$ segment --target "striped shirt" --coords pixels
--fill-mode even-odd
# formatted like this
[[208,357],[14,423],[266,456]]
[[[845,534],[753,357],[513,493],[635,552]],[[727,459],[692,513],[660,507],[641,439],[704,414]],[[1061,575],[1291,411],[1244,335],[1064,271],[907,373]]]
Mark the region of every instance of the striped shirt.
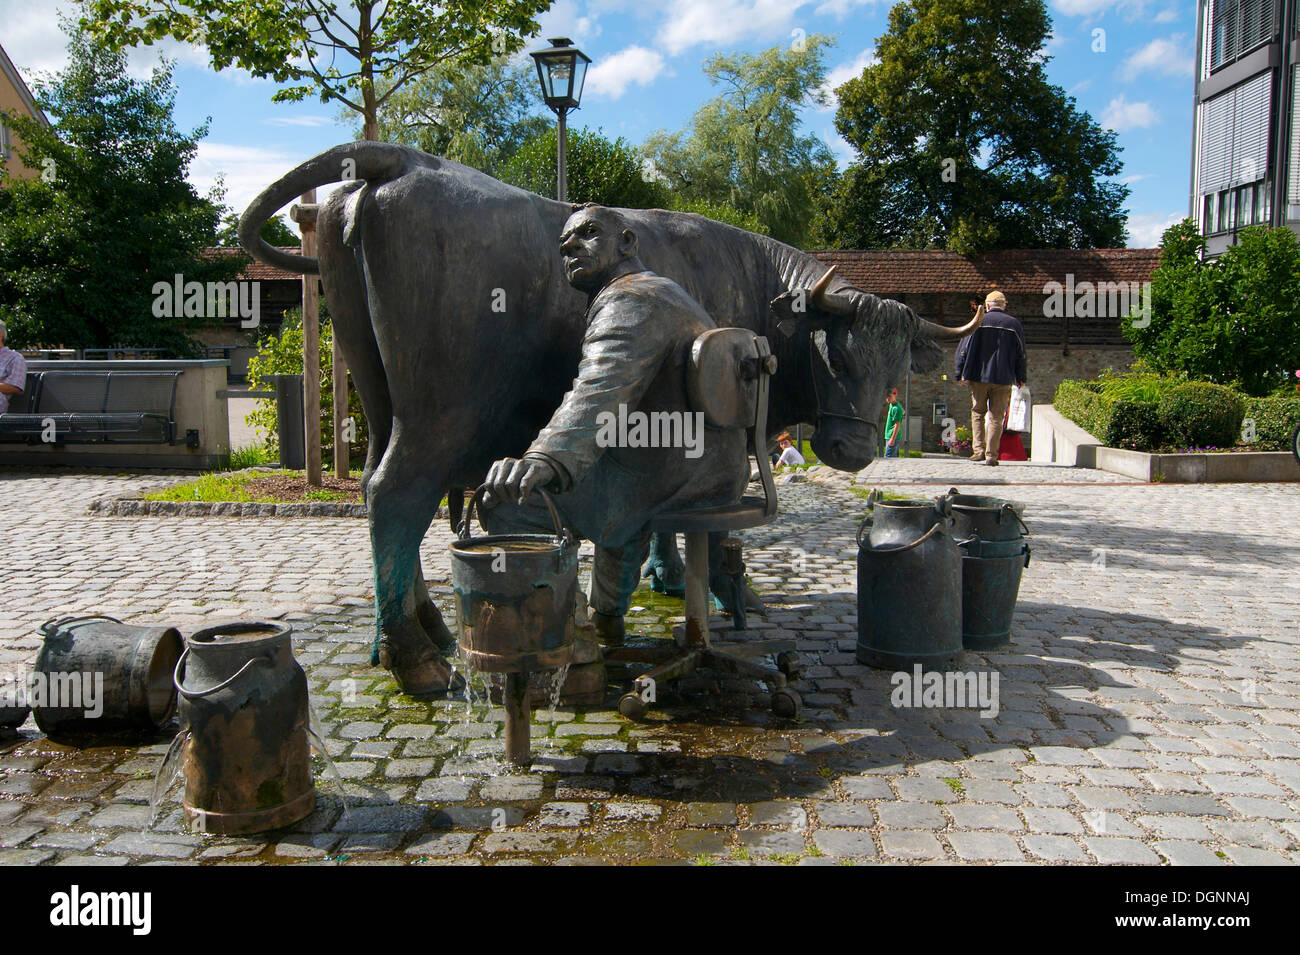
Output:
[[[21,389],[25,388],[26,370],[26,363],[24,358],[16,351],[7,347],[0,347],[0,383],[13,385]],[[8,410],[9,394],[0,393],[0,415]]]

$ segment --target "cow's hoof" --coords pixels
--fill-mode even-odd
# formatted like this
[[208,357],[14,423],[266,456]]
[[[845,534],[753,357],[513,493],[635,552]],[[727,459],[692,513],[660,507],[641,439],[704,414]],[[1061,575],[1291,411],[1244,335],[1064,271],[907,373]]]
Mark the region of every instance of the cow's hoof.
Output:
[[443,653],[452,653],[457,646],[457,640],[446,625],[438,608],[430,601],[417,604],[416,612],[417,618],[423,630],[436,647]]
[[463,686],[465,680],[437,653],[403,654],[385,641],[381,641],[379,648],[379,663],[391,672],[401,691],[409,695],[418,696],[444,692]]
[[590,616],[599,644],[610,647],[619,647],[624,645],[625,635],[625,625],[623,616],[613,616],[604,614],[598,611],[593,611]]

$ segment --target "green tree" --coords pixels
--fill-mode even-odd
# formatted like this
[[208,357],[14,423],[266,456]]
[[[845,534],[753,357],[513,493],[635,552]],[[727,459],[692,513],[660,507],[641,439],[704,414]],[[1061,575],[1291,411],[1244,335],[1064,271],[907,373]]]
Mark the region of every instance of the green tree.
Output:
[[386,100],[378,115],[378,135],[381,140],[406,144],[465,164],[496,176],[526,141],[544,132],[554,121],[542,113],[543,105],[533,69],[500,58],[481,65],[439,64]]
[[1133,315],[1123,320],[1123,329],[1137,356],[1158,372],[1174,373],[1236,387],[1251,396],[1264,396],[1284,386],[1300,362],[1300,240],[1288,229],[1248,228],[1239,233],[1238,244],[1227,249],[1217,260],[1203,260],[1205,242],[1189,219],[1164,232],[1160,264],[1151,277],[1151,315]]
[[[604,205],[631,208],[664,207],[667,203],[667,192],[660,183],[648,180],[643,176],[641,160],[636,151],[621,138],[610,140],[601,132],[584,129],[568,130],[566,152],[569,200],[573,202],[595,202]],[[553,125],[523,144],[501,172],[501,180],[551,198],[556,195],[556,167],[557,131]]]
[[236,277],[243,257],[205,258],[202,251],[215,243],[220,194],[199,197],[185,177],[206,126],[184,135],[173,124],[174,90],[170,63],[155,69],[149,82],[129,78],[125,54],[109,52],[78,32],[69,41],[70,65],[52,79],[35,83],[37,96],[54,125],[49,128],[21,115],[9,114],[4,120],[22,136],[21,159],[42,176],[6,181],[0,191],[0,311],[14,346],[110,347],[128,346],[164,348],[185,356],[197,350],[187,331],[207,323],[203,317],[171,318],[154,315],[154,284],[183,276],[185,281],[225,281]]
[[675,194],[689,200],[728,206],[755,218],[773,238],[800,246],[812,239],[813,198],[835,174],[833,156],[818,136],[804,133],[797,113],[806,103],[826,103],[822,89],[825,79],[824,50],[835,43],[831,38],[814,34],[796,48],[774,47],[756,54],[717,54],[702,67],[714,85],[722,85],[724,92],[697,110],[688,129],[675,133],[660,132],[651,136],[641,149]]
[[82,26],[96,32],[116,48],[152,43],[165,37],[206,46],[216,71],[235,65],[278,83],[294,84],[276,92],[272,100],[298,102],[315,93],[322,102],[337,101],[362,116],[364,140],[378,140],[379,109],[410,82],[446,60],[478,65],[514,52],[540,28],[533,17],[549,8],[551,0],[444,0],[436,5],[425,0],[355,0],[350,5],[331,0],[88,0]]
[[[274,246],[299,246],[301,239],[300,234],[288,225],[281,216],[272,216],[263,225],[260,231],[261,238]],[[237,232],[239,213],[229,212],[222,216],[220,228],[217,235],[218,245],[226,247],[239,247]]]
[[1063,91],[1047,81],[1042,48],[1052,28],[1044,0],[906,0],[891,9],[888,32],[877,43],[878,61],[838,88],[837,130],[859,152],[820,220],[829,240],[841,247],[941,247],[968,253],[993,248],[1085,248],[1123,245],[1127,187],[1104,179],[1122,171],[1114,132],[1105,131]]

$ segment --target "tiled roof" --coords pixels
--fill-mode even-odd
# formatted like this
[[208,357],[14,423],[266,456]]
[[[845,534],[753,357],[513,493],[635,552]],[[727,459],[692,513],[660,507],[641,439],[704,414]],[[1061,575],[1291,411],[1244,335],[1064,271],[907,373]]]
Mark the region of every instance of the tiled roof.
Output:
[[[288,272],[257,260],[252,260],[237,277],[242,280],[281,281],[296,281],[302,279],[299,273]],[[237,249],[226,247],[209,247],[204,250],[204,255],[208,257],[228,256],[242,253],[242,249]],[[282,251],[294,254],[300,254],[300,247],[278,247]]]
[[1094,249],[1090,250],[1002,250],[969,257],[945,250],[840,250],[810,251],[811,255],[828,264],[839,266],[839,275],[862,290],[881,295],[940,293],[984,294],[996,287],[1009,295],[1042,295],[1046,282],[1065,282],[1067,274],[1073,274],[1076,282],[1145,282],[1159,263],[1160,249]]

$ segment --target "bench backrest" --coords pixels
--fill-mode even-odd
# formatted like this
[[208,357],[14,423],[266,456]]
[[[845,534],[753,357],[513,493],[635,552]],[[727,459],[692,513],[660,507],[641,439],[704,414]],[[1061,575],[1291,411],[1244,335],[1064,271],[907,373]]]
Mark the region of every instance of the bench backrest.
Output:
[[42,372],[27,371],[26,375],[23,393],[9,396],[8,407],[8,413],[20,414],[29,412],[34,407]]
[[172,417],[177,384],[181,371],[152,372],[44,371],[39,390],[37,413],[117,413],[130,412],[160,414]]

